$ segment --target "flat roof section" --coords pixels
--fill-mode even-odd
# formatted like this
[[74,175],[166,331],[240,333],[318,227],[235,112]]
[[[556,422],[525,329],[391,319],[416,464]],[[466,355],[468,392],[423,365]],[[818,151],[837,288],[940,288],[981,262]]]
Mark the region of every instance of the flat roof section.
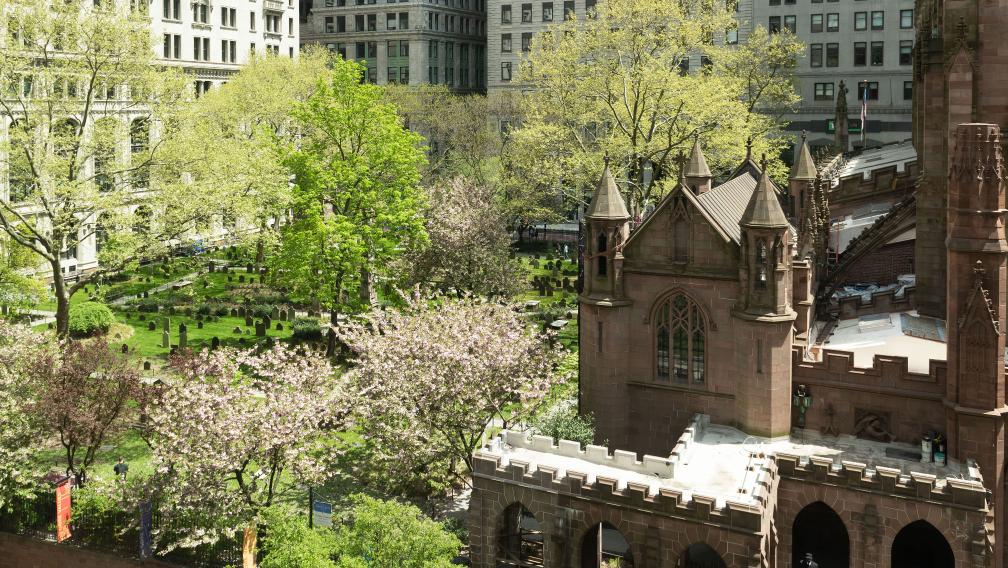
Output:
[[[819,338],[816,345],[826,349],[853,352],[855,367],[872,368],[875,355],[883,355],[904,357],[908,358],[908,371],[925,374],[929,372],[930,360],[947,361],[947,344],[943,341],[945,329],[943,320],[918,316],[916,309],[910,311],[875,314],[839,320],[827,338]],[[821,348],[816,354],[820,359],[822,355]]]

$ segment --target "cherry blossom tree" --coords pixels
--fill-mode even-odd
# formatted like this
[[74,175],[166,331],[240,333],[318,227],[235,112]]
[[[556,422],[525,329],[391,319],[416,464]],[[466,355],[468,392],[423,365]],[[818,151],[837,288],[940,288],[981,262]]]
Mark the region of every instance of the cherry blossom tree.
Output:
[[94,462],[98,450],[117,429],[128,409],[128,403],[137,398],[142,387],[138,365],[123,355],[113,352],[104,340],[94,339],[83,341],[66,340],[60,343],[55,349],[39,350],[32,359],[28,373],[38,391],[37,413],[47,429],[56,433],[64,449],[67,466],[67,474],[75,476],[80,485],[86,481],[87,471]]
[[332,453],[326,430],[337,427],[345,411],[341,389],[327,361],[284,346],[256,352],[227,349],[174,358],[173,366],[180,376],[170,382],[148,409],[153,462],[161,479],[163,507],[176,514],[215,521],[167,546],[190,546],[213,541],[244,527],[245,566],[254,566],[256,527],[261,512],[275,503],[280,495],[291,488],[291,482],[317,483],[323,479]]
[[376,465],[394,479],[452,479],[466,483],[472,466],[472,453],[495,418],[511,424],[526,419],[553,388],[565,379],[555,369],[563,350],[549,346],[545,338],[532,331],[513,306],[478,299],[437,297],[428,302],[415,302],[403,309],[371,314],[363,323],[350,323],[340,328],[342,339],[353,349],[352,368],[348,373],[349,391],[356,395],[355,417],[368,444],[373,445]]
[[4,506],[10,498],[24,493],[31,487],[31,461],[42,441],[42,428],[32,408],[36,392],[26,371],[33,357],[38,353],[50,347],[41,334],[34,333],[27,326],[9,325],[0,319],[0,507]]

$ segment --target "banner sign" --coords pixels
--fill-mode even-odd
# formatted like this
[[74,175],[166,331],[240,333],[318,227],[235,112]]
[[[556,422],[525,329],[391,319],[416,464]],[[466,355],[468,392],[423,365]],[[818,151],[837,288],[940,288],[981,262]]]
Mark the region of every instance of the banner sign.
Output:
[[57,533],[57,542],[61,542],[70,538],[71,534],[70,530],[71,512],[71,485],[69,477],[56,487],[56,511]]
[[321,527],[328,527],[332,526],[331,518],[332,512],[332,505],[329,503],[321,501],[314,501],[312,505],[312,513],[314,526]]
[[151,540],[152,518],[152,509],[150,501],[145,501],[140,503],[140,532],[139,536],[140,542],[140,555],[141,559],[146,559],[151,557]]

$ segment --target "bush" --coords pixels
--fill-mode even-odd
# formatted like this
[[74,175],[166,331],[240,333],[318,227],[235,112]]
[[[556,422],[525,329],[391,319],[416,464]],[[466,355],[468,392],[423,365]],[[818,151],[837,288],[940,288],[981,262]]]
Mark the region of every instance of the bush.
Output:
[[251,310],[253,318],[262,319],[271,316],[273,310],[275,306],[268,304],[256,304],[249,307],[250,312]]
[[159,308],[159,300],[152,298],[147,298],[141,300],[136,303],[137,310],[140,312],[152,313],[156,313]]
[[72,334],[80,337],[106,333],[115,321],[115,317],[109,308],[102,303],[89,301],[72,306],[69,313],[69,329]]
[[389,501],[384,501],[361,495],[352,496],[355,505],[352,514],[352,522],[336,528],[335,548],[341,565],[360,566],[395,566],[405,568],[447,568],[459,552],[462,542],[441,524],[427,517],[416,506]]
[[595,429],[594,418],[592,414],[578,415],[574,405],[561,403],[548,410],[545,414],[536,418],[532,424],[532,429],[535,434],[553,437],[555,443],[562,439],[581,442],[582,446],[594,443]]
[[304,341],[320,341],[323,337],[320,322],[314,318],[297,318],[293,321],[292,328],[292,337],[297,340]]
[[213,308],[208,304],[199,304],[196,309],[196,314],[203,316],[208,316],[212,315]]
[[230,315],[230,311],[228,307],[224,305],[215,308],[213,314],[214,315],[220,317],[226,317]]
[[333,558],[336,554],[335,534],[331,528],[309,528],[306,519],[276,505],[263,511],[263,520],[266,526],[261,546],[262,557],[261,568],[337,568]]

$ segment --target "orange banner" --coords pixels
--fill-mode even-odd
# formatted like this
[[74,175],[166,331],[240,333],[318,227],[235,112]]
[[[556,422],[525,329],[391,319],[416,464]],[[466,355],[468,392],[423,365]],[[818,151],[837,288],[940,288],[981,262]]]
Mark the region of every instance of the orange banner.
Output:
[[57,542],[61,542],[71,537],[70,527],[71,513],[71,484],[69,478],[56,487],[56,500]]

